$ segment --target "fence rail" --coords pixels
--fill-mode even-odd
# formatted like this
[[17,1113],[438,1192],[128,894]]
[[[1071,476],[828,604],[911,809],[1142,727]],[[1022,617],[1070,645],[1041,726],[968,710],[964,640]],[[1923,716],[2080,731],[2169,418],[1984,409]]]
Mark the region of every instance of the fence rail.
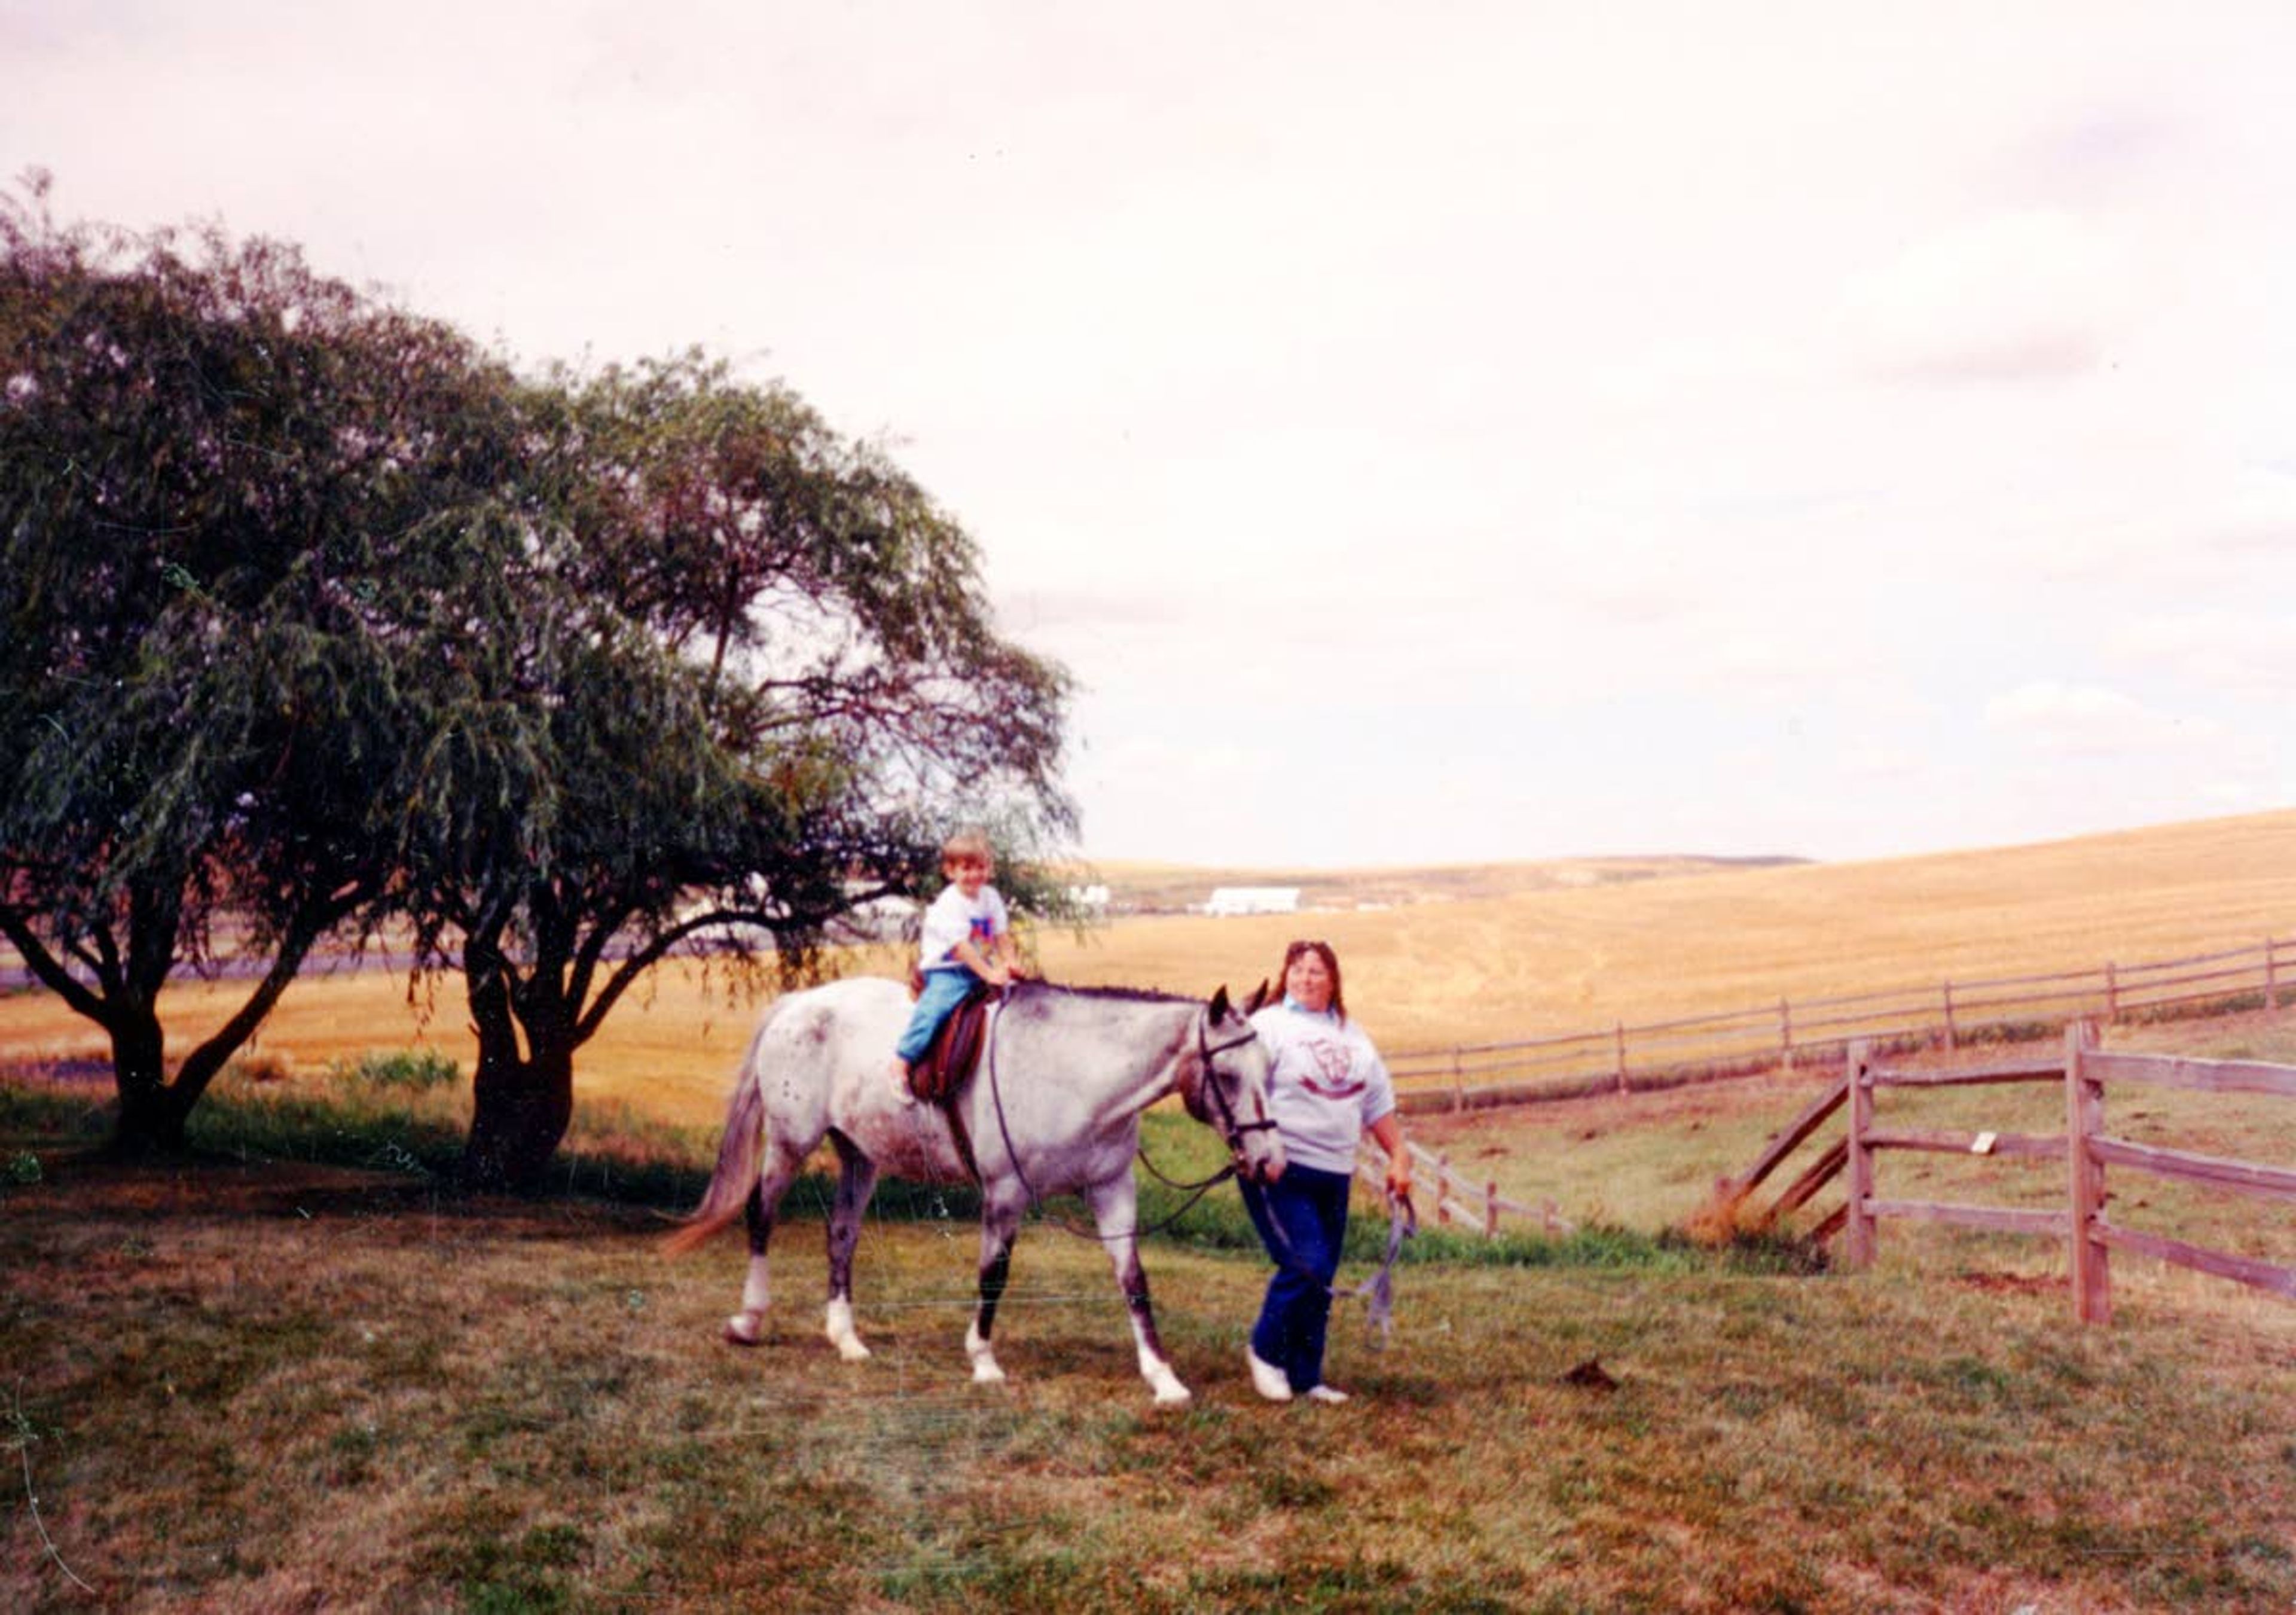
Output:
[[[2114,1138],[2105,1132],[2108,1087],[2169,1087],[2215,1094],[2253,1094],[2296,1099],[2296,1066],[2106,1052],[2098,1048],[2095,1023],[2081,1020],[2066,1027],[2062,1054],[2053,1059],[1999,1062],[1980,1070],[1926,1072],[1879,1066],[1861,1044],[1847,1052],[1844,1073],[1781,1132],[1746,1172],[1720,1185],[1720,1200],[1735,1208],[1837,1110],[1848,1107],[1847,1134],[1782,1193],[1762,1219],[1773,1224],[1804,1203],[1834,1176],[1846,1177],[1846,1201],[1816,1230],[1819,1238],[1841,1234],[1844,1260],[1854,1268],[1873,1263],[1880,1222],[1891,1219],[1932,1222],[2061,1240],[2069,1245],[2073,1314],[2082,1323],[2110,1322],[2110,1252],[2118,1249],[2296,1299],[2296,1267],[2120,1226],[2108,1218],[2105,1176],[2108,1167],[2263,1200],[2296,1201],[2296,1169]],[[2061,1209],[2043,1209],[1883,1198],[1875,1193],[1876,1157],[1895,1150],[2062,1159],[2067,1164],[2066,1201]],[[2061,1083],[2066,1096],[2066,1133],[2056,1135],[1881,1127],[1874,1124],[1878,1092],[1962,1084]]]
[[[1499,1232],[1502,1215],[1532,1220],[1548,1235],[1567,1235],[1576,1226],[1562,1217],[1553,1199],[1534,1206],[1499,1194],[1496,1180],[1472,1181],[1453,1168],[1447,1153],[1431,1151],[1414,1142],[1405,1143],[1414,1164],[1415,1201],[1424,1201],[1437,1226],[1462,1227],[1495,1238]],[[1375,1190],[1385,1191],[1385,1160],[1366,1139],[1359,1144],[1355,1176]]]
[[1884,1049],[2052,1033],[2070,1021],[2122,1021],[2251,1000],[2276,1014],[2296,988],[2284,980],[2296,957],[2296,941],[2267,938],[2259,945],[2176,959],[2104,963],[2099,967],[1814,997],[1628,1026],[1625,1023],[1538,1037],[1405,1051],[1389,1059],[1404,1111],[1419,1113],[1677,1086],[1693,1079],[1794,1067],[1799,1062],[1837,1060],[1857,1041]]

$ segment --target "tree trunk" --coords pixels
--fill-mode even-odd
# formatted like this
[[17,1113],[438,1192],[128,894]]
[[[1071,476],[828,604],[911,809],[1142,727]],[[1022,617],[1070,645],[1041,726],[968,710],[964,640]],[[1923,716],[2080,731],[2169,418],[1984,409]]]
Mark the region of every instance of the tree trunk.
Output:
[[188,1108],[166,1082],[164,1037],[154,1006],[145,1002],[111,1005],[105,1022],[111,1036],[119,1111],[110,1150],[119,1156],[139,1157],[184,1153]]
[[[188,1118],[226,1063],[251,1037],[293,979],[317,938],[355,907],[353,900],[335,899],[311,904],[290,926],[263,979],[237,1012],[184,1059],[172,1083],[168,1081],[164,1055],[164,1032],[158,1016],[156,991],[123,986],[101,1007],[101,1021],[111,1032],[120,1113],[111,1149],[122,1156],[184,1153]],[[167,972],[166,956],[155,954],[144,968],[152,982],[164,982]]]
[[[458,1176],[465,1188],[531,1194],[542,1189],[552,1157],[571,1122],[573,1037],[562,1005],[548,1000],[546,972],[521,985],[492,937],[472,940],[465,954],[467,993],[480,1049],[473,1089],[473,1116]],[[526,1034],[524,1052],[520,1038],[521,1021]]]
[[478,1190],[531,1194],[545,1187],[551,1161],[569,1127],[572,1111],[571,1048],[562,1046],[540,1050],[532,1058],[502,1057],[482,1048],[474,1084],[472,1120],[459,1172],[463,1186]]

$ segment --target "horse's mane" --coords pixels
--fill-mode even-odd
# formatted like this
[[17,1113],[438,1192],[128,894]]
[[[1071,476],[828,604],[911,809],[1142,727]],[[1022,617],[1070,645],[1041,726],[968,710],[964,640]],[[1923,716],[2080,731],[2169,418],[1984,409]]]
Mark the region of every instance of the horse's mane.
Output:
[[1074,986],[1054,983],[1035,979],[1023,979],[1014,983],[1007,993],[1017,996],[1045,994],[1131,1003],[1155,1004],[1201,1004],[1205,1000],[1160,990],[1116,986]]

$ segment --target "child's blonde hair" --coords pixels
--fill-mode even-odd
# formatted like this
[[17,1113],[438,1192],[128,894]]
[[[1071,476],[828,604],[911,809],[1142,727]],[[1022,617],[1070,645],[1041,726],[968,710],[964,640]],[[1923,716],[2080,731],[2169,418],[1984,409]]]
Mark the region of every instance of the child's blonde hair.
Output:
[[993,848],[986,831],[979,827],[968,826],[955,831],[944,842],[941,850],[941,861],[944,866],[960,860],[978,859],[993,866],[995,861]]

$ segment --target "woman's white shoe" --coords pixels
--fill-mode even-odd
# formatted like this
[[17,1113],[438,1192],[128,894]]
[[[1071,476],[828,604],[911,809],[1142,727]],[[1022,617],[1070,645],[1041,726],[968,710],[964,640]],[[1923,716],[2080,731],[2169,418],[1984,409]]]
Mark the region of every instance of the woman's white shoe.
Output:
[[1292,1399],[1292,1392],[1286,1377],[1282,1371],[1259,1358],[1254,1351],[1247,1345],[1247,1360],[1253,1389],[1264,1398],[1275,1402],[1285,1402]]
[[1329,1405],[1341,1404],[1349,1400],[1349,1394],[1327,1384],[1318,1383],[1304,1393],[1309,1401]]

